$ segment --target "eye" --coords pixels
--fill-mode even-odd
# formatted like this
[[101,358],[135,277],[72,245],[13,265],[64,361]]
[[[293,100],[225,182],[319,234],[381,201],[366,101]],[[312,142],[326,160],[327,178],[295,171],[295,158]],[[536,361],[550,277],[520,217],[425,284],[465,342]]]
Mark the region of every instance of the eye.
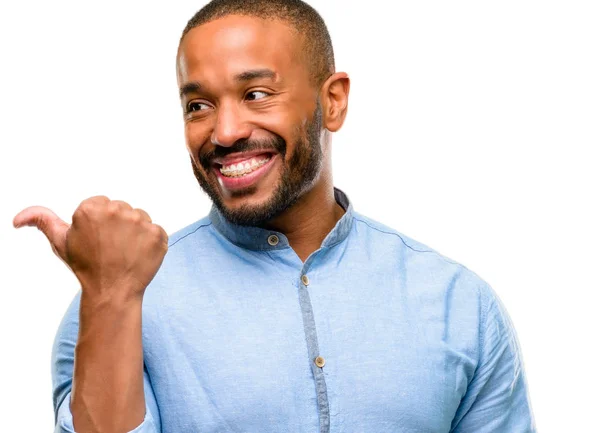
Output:
[[205,103],[196,101],[191,101],[193,102],[188,103],[186,110],[187,113],[203,111],[210,109],[209,105]]
[[263,91],[251,91],[246,94],[246,100],[252,100],[250,101],[261,99],[266,97],[270,95],[269,94]]

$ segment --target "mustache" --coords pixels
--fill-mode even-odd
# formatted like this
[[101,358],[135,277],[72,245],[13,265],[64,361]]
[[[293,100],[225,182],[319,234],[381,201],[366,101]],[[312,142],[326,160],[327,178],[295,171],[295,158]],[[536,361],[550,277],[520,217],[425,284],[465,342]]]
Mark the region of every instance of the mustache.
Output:
[[268,152],[274,151],[281,154],[285,158],[287,146],[285,141],[280,135],[276,135],[270,138],[259,140],[241,139],[237,141],[230,147],[220,146],[216,146],[214,149],[199,156],[199,161],[202,167],[208,171],[212,167],[214,158],[222,158],[232,153],[256,151],[261,150]]

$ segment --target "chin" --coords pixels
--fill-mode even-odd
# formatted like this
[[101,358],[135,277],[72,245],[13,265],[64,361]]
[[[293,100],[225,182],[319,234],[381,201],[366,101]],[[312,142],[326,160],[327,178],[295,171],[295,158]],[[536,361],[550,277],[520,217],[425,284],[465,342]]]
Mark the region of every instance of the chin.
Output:
[[218,208],[225,218],[234,223],[239,225],[254,226],[259,226],[264,224],[282,212],[281,204],[276,201],[274,190],[266,197],[262,198],[250,196],[237,197],[224,200],[220,203],[215,203]]

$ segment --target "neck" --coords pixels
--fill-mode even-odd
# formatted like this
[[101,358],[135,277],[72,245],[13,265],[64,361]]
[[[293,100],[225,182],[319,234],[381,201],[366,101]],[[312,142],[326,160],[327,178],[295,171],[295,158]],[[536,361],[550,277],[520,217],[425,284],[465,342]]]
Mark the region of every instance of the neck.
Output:
[[309,255],[321,247],[322,242],[346,211],[335,200],[332,182],[322,182],[306,193],[289,209],[266,224],[265,228],[276,230],[286,235],[291,246],[302,261],[305,262]]

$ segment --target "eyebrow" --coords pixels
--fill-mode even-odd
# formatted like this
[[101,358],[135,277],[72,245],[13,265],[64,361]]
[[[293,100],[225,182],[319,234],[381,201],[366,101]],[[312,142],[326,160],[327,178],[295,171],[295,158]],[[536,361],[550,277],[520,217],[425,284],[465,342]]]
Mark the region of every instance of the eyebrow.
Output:
[[202,90],[202,86],[199,82],[193,81],[195,82],[188,82],[181,86],[179,91],[180,99],[184,97],[183,96],[187,95],[191,93],[198,93]]
[[[240,73],[234,76],[234,80],[238,82],[245,82],[250,81],[255,79],[266,78],[270,79],[274,81],[277,76],[275,72],[269,69],[264,68],[262,69],[248,70]],[[198,81],[194,81],[186,83],[180,87],[179,93],[180,99],[184,96],[188,95],[192,93],[198,93],[202,91],[203,87]]]
[[236,75],[235,75],[234,79],[239,82],[262,78],[268,78],[275,81],[276,76],[275,72],[269,69],[263,68],[265,69],[258,69],[245,71]]

